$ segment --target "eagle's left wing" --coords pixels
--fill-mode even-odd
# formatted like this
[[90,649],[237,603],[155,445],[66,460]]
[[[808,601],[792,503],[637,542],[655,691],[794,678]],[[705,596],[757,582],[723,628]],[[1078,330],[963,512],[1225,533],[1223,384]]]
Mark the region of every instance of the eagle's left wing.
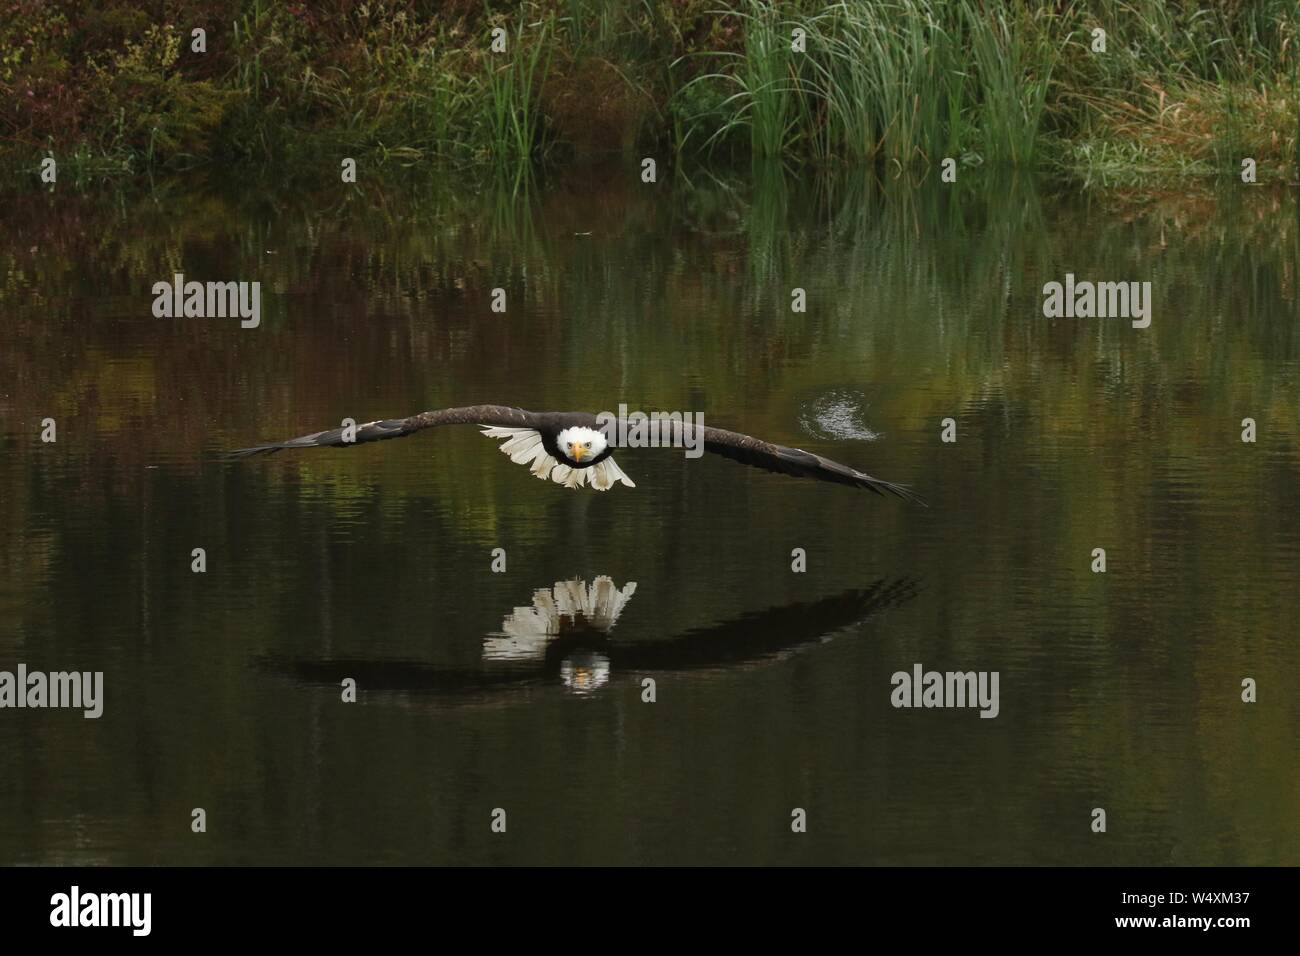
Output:
[[907,487],[873,477],[833,460],[800,449],[780,445],[740,433],[708,426],[700,426],[672,420],[668,425],[671,441],[659,446],[683,447],[689,445],[697,447],[702,444],[704,450],[756,468],[793,476],[810,478],[866,489],[878,495],[889,494],[924,505],[923,501]]

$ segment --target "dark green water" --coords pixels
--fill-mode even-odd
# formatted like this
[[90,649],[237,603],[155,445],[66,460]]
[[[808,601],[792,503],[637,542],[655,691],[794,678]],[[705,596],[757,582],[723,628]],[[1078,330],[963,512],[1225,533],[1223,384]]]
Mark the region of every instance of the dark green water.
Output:
[[[861,175],[807,181],[778,173],[643,185],[632,170],[602,168],[510,190],[392,173],[363,188],[184,179],[126,193],[100,186],[7,196],[0,250],[0,669],[104,671],[104,716],[91,721],[70,710],[0,709],[0,863],[1009,863],[1300,864],[1300,588],[1300,324],[1295,193],[1178,183],[1152,192],[1053,185],[965,172],[960,186],[881,184]],[[930,508],[664,450],[623,450],[617,459],[638,486],[597,494],[538,482],[472,429],[441,429],[401,441],[222,464],[218,451],[338,425],[484,401],[541,409],[679,409],[915,487]],[[560,581],[636,583],[611,633],[569,636],[543,657],[499,659],[504,620]],[[155,319],[150,287],[180,270],[189,278],[262,282],[262,325],[245,330],[233,319]],[[1065,276],[1153,282],[1153,321],[1042,318],[1042,284]],[[924,667],[1000,673],[1000,713],[891,707],[892,673]],[[359,702],[341,702],[340,680],[358,680]],[[506,289],[508,313],[490,311],[492,288]],[[807,312],[791,312],[791,288],[807,289]],[[807,810],[807,833],[791,833],[792,809]],[[1107,833],[1091,832],[1093,807],[1106,808]],[[190,831],[194,807],[207,810],[207,833]],[[806,549],[807,572],[791,572],[791,549]],[[45,417],[57,420],[57,443],[40,442]],[[507,833],[490,831],[493,808],[507,811]],[[1241,702],[1245,677],[1258,682],[1258,703]],[[1257,421],[1258,441],[1240,441],[1244,417]],[[1093,548],[1106,549],[1107,573],[1092,573]],[[943,418],[956,420],[956,442],[940,441]],[[202,547],[208,570],[192,573],[191,550]]]

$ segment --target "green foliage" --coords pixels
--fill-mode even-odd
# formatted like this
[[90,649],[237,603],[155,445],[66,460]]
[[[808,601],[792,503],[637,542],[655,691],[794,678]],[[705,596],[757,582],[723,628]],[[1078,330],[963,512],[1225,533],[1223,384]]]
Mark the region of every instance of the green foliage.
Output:
[[99,145],[107,152],[122,151],[142,155],[151,162],[156,153],[177,156],[205,152],[208,135],[222,123],[230,92],[217,89],[208,81],[189,82],[176,70],[183,39],[174,27],[149,26],[138,40],[127,40],[120,49],[89,59],[86,80],[90,96],[113,122],[102,131]]
[[[1001,2],[906,0],[846,0],[815,10],[772,0],[744,0],[718,17],[742,30],[741,42],[712,51],[713,67],[679,89],[673,113],[684,118],[683,143],[710,149],[742,146],[739,130],[748,130],[750,152],[818,159],[885,160],[902,165],[960,155],[1020,167],[1048,161],[1069,165],[1095,154],[1105,139],[1111,156],[1141,152],[1154,166],[1220,168],[1247,147],[1283,175],[1295,152],[1296,0],[1245,0],[1209,10],[1152,2],[1119,3],[1112,0],[1045,5],[1016,0]],[[1164,132],[1169,115],[1147,109],[1152,98],[1186,107],[1176,118],[1185,123],[1193,109],[1202,134],[1179,135],[1176,151],[1132,142]],[[1091,50],[1092,30],[1105,28],[1109,41],[1104,54]],[[718,109],[700,93],[729,87],[729,96]],[[793,30],[806,33],[807,53],[790,52]],[[1209,95],[1210,84],[1229,90],[1226,96]]]
[[[0,124],[7,153],[26,161],[39,152],[104,157],[125,168],[216,158],[273,159],[327,152],[455,163],[534,162],[561,145],[571,155],[667,144],[679,151],[805,160],[929,164],[948,156],[1019,166],[1050,164],[1091,167],[1127,156],[1159,168],[1228,170],[1246,150],[1268,175],[1292,176],[1297,153],[1297,59],[1300,0],[1230,0],[1213,6],[1146,0],[1069,0],[1051,5],[1020,0],[739,0],[720,10],[721,0],[524,0],[493,9],[462,0],[377,0],[319,5],[273,3],[268,0],[175,0],[158,9],[109,0],[90,9],[71,0],[0,0]],[[490,29],[504,26],[510,40],[507,54],[490,53]],[[208,51],[191,51],[188,30],[199,23],[208,31]],[[1106,30],[1106,52],[1091,49],[1095,29]],[[792,49],[794,30],[802,30],[806,49]]]

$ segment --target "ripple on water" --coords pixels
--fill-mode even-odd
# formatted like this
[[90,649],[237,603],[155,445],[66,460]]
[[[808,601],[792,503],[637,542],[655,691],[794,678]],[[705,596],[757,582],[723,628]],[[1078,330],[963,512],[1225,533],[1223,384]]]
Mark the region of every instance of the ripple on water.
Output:
[[805,430],[823,439],[874,441],[883,436],[865,424],[864,417],[867,401],[861,393],[845,390],[836,390],[828,393],[815,400],[801,412],[800,421]]

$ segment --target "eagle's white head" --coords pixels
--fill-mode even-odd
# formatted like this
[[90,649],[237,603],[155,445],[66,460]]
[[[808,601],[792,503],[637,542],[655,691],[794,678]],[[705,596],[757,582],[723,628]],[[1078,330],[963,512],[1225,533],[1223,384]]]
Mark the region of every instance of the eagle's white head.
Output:
[[604,452],[607,446],[606,437],[601,433],[588,427],[570,427],[559,432],[557,436],[558,451],[569,463],[581,466],[583,462],[587,462]]

